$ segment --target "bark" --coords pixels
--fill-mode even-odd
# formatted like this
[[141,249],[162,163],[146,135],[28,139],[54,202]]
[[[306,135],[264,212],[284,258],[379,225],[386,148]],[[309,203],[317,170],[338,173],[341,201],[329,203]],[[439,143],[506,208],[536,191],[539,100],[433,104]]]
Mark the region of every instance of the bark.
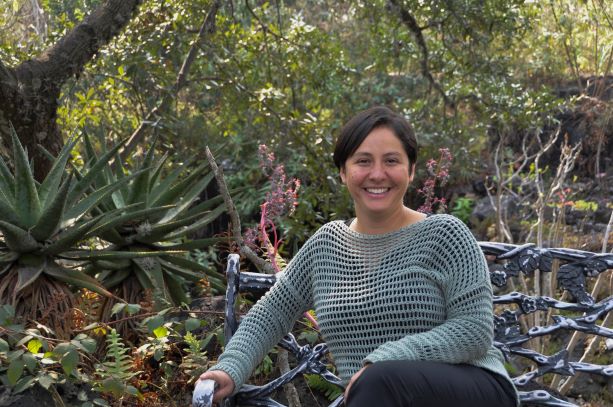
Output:
[[15,68],[7,67],[0,61],[0,133],[3,145],[0,152],[5,152],[10,149],[10,128],[12,124],[23,145],[27,148],[30,158],[35,164],[35,177],[40,181],[46,175],[51,164],[37,144],[56,156],[63,144],[62,137],[56,122],[59,97],[62,85],[82,71],[87,63],[94,58],[99,49],[119,33],[132,18],[141,0],[109,0],[101,5],[63,38],[37,58],[23,62]]

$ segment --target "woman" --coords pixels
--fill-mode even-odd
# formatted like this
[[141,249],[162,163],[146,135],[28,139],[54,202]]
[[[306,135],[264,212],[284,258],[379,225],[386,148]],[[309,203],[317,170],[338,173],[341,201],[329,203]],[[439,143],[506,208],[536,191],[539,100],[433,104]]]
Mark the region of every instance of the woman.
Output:
[[340,377],[346,382],[345,402],[348,407],[375,406],[516,406],[518,401],[515,389],[504,368],[502,355],[493,345],[493,323],[492,294],[485,260],[474,238],[462,222],[448,215],[427,216],[403,206],[403,198],[414,176],[417,151],[417,143],[411,126],[404,118],[385,107],[374,107],[356,115],[343,127],[334,152],[334,160],[342,181],[353,198],[356,217],[349,222],[333,221],[323,226],[309,239],[290,263],[277,283],[250,311],[214,367],[199,378],[216,380],[218,388],[215,394],[216,401],[228,396],[241,387],[257,364],[307,309],[315,308],[322,336],[328,345]]

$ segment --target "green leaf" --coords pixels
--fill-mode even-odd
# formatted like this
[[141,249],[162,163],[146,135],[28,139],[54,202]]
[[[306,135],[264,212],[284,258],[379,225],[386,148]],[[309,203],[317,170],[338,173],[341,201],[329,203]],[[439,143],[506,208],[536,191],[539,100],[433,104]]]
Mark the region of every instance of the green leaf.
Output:
[[71,155],[71,153],[79,138],[79,136],[74,136],[66,142],[57,157],[53,162],[52,167],[39,188],[39,197],[43,208],[47,207],[49,203],[56,199],[61,182],[62,177],[66,169],[66,164]]
[[[167,206],[160,207],[141,209],[143,210],[128,211],[124,214],[111,219],[106,222],[101,224],[95,228],[90,231],[85,237],[98,236],[102,233],[110,229],[120,225],[127,221],[139,221],[146,218],[150,215],[166,211],[173,206],[169,205]],[[140,206],[143,204],[135,204],[135,206]]]
[[22,290],[29,285],[38,279],[38,278],[42,273],[44,268],[45,262],[39,266],[35,266],[19,267],[17,271],[18,275],[18,279],[15,288],[16,293]]
[[192,331],[201,327],[201,322],[199,319],[193,318],[188,318],[185,322],[185,330],[188,331]]
[[35,378],[31,376],[25,376],[18,381],[12,391],[16,394],[20,393],[27,389],[31,387],[35,384]]
[[226,237],[215,237],[213,238],[206,238],[202,239],[192,240],[182,243],[167,245],[156,245],[154,246],[161,249],[170,250],[189,250],[200,249],[208,247],[221,242],[227,241],[229,239]]
[[192,183],[199,179],[201,175],[205,168],[204,166],[199,166],[189,175],[182,180],[178,182],[168,189],[160,191],[160,195],[150,204],[153,206],[160,206],[170,204],[176,202],[176,200],[184,194],[186,190],[188,190]]
[[10,204],[14,204],[15,181],[13,176],[2,158],[0,156],[0,190],[3,197],[6,198],[6,202]]
[[10,362],[7,373],[8,380],[10,385],[15,385],[21,376],[23,372],[25,367],[25,363],[22,358],[15,358]]
[[43,211],[40,218],[31,231],[33,237],[39,241],[43,241],[50,238],[59,226],[63,218],[67,196],[67,192],[71,183],[72,175],[65,180],[64,184],[60,187],[58,192],[53,198]]
[[25,353],[22,357],[25,363],[25,365],[30,373],[34,373],[38,367],[38,363],[36,359],[32,353]]
[[128,259],[133,259],[172,255],[186,254],[186,251],[163,250],[157,251],[124,251],[102,250],[85,250],[81,251],[68,251],[63,253],[62,257],[64,258],[76,260],[82,259],[95,260],[105,260]]
[[80,334],[72,341],[76,341],[79,342],[81,346],[80,347],[81,349],[88,353],[94,353],[96,349],[97,345],[97,344],[96,340],[84,334]]
[[24,226],[20,221],[16,215],[16,212],[13,206],[7,202],[4,198],[0,197],[0,219],[8,223],[14,224],[18,226]]
[[152,334],[156,328],[157,329],[164,324],[164,317],[161,315],[156,315],[150,318],[149,318],[144,321],[147,327]]
[[127,138],[118,143],[109,151],[104,154],[88,169],[86,174],[80,179],[70,191],[67,200],[68,207],[72,207],[76,203],[79,198],[89,187],[99,172],[103,171],[108,164],[109,159],[114,156],[117,151],[127,142]]
[[4,239],[7,247],[14,251],[22,253],[31,252],[39,247],[39,243],[27,231],[7,222],[0,221],[0,230],[4,235]]
[[181,229],[173,233],[169,234],[164,237],[168,240],[171,240],[181,238],[185,236],[192,231],[200,229],[210,223],[222,214],[225,210],[225,206],[221,206],[210,212],[205,215],[201,213],[202,219],[194,223],[187,227]]
[[101,221],[105,218],[105,215],[100,215],[95,218],[88,221],[82,221],[82,222],[72,226],[63,231],[56,237],[52,243],[44,247],[41,251],[46,254],[54,255],[58,255],[73,247],[73,245],[82,240],[84,235],[97,225]]
[[187,290],[181,277],[177,276],[168,273],[164,275],[165,287],[172,301],[175,305],[188,304],[189,300],[187,296]]
[[142,202],[148,207],[149,202],[149,192],[151,172],[155,150],[155,146],[157,138],[157,134],[152,142],[150,147],[145,157],[142,167],[145,168],[149,168],[149,170],[143,172],[137,177],[132,185],[130,197],[128,201],[131,203]]
[[4,339],[0,338],[0,352],[8,352],[9,348],[9,346],[8,344]]
[[215,175],[211,173],[206,176],[192,187],[186,192],[182,194],[179,200],[178,205],[174,208],[169,210],[167,214],[158,222],[160,223],[165,223],[173,220],[182,212],[191,205],[193,201],[197,198],[210,182]]
[[108,291],[95,279],[77,270],[73,269],[63,268],[54,263],[50,263],[44,270],[45,274],[65,283],[72,285],[79,288],[86,288],[103,296],[112,297],[112,294]]
[[39,352],[43,345],[41,341],[37,338],[35,338],[30,340],[27,344],[27,348],[31,353],[35,354]]
[[168,336],[168,330],[165,326],[161,326],[153,330],[153,332],[157,339],[158,338],[162,338]]
[[88,212],[93,207],[99,203],[108,196],[108,195],[117,190],[127,183],[133,178],[137,176],[140,172],[146,170],[141,170],[114,183],[103,187],[89,194],[69,209],[64,216],[67,219],[78,219]]
[[30,166],[27,155],[22,146],[13,127],[11,126],[15,172],[15,207],[17,215],[24,227],[29,228],[36,224],[40,216],[41,207],[35,181]]
[[63,355],[60,361],[62,367],[66,375],[70,375],[76,368],[79,361],[79,354],[75,349],[71,349]]
[[39,384],[44,388],[47,390],[49,389],[51,385],[55,383],[55,381],[53,377],[43,371],[40,371],[37,378]]

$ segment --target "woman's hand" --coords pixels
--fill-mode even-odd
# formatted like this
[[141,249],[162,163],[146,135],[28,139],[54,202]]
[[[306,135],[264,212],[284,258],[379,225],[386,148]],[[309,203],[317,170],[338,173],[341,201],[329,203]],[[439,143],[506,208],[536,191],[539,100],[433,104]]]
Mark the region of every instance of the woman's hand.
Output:
[[344,394],[344,398],[345,402],[347,401],[347,397],[351,388],[353,384],[358,378],[365,370],[367,368],[370,366],[370,363],[364,366],[357,372],[352,376],[345,390]]
[[214,396],[213,400],[216,404],[220,402],[225,398],[229,396],[233,393],[235,385],[231,377],[226,373],[222,371],[218,370],[204,372],[199,378],[199,380],[212,380],[216,382],[217,386],[214,392]]

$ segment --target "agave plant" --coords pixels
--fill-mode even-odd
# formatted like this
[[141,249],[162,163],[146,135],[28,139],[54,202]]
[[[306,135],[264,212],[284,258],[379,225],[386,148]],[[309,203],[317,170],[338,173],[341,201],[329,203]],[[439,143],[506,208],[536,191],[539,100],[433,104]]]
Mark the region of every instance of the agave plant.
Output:
[[[98,203],[94,212],[98,214],[126,210],[122,216],[97,227],[105,230],[99,235],[110,244],[95,257],[90,252],[83,255],[93,260],[89,272],[96,276],[106,288],[129,303],[138,303],[144,300],[146,293],[152,294],[154,308],[159,309],[188,302],[186,282],[207,279],[216,287],[223,288],[219,275],[189,258],[189,250],[204,248],[217,242],[218,238],[189,240],[190,234],[204,227],[215,219],[224,211],[223,200],[220,196],[204,201],[199,201],[200,195],[214,177],[203,164],[190,170],[190,165],[186,164],[166,173],[167,155],[155,159],[155,140],[134,172],[139,173],[130,183],[126,183]],[[120,182],[130,171],[117,154],[112,170],[108,166],[98,173],[93,185],[99,187]],[[91,165],[96,165],[98,158],[90,140],[85,138],[86,156]],[[114,300],[107,300],[103,310],[102,320],[109,319]],[[95,227],[90,233],[98,235]]]
[[106,225],[123,216],[124,209],[91,215],[91,210],[116,190],[141,174],[135,174],[99,188],[92,188],[95,175],[105,167],[121,145],[117,146],[101,157],[76,179],[66,169],[71,150],[76,146],[77,138],[70,140],[54,160],[52,168],[44,180],[39,184],[33,177],[33,170],[26,153],[13,130],[12,134],[13,172],[0,157],[0,279],[0,304],[10,304],[16,308],[16,315],[27,321],[38,321],[54,329],[60,337],[70,333],[71,313],[76,300],[75,289],[86,288],[106,296],[113,295],[102,285],[82,270],[83,265],[90,260],[84,255],[76,261],[71,260],[70,253],[78,249],[83,237],[94,233],[104,233]]

